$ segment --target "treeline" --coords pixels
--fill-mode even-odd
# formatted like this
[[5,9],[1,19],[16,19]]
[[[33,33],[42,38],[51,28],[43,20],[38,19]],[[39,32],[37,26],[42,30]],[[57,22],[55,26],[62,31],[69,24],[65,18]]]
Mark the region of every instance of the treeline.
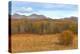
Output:
[[11,34],[25,33],[29,33],[38,34],[54,34],[62,32],[65,30],[69,30],[75,33],[76,35],[78,32],[78,22],[71,20],[62,19],[58,20],[57,19],[55,20],[50,19],[52,20],[36,20],[32,21],[34,20],[20,19],[12,19],[11,22]]

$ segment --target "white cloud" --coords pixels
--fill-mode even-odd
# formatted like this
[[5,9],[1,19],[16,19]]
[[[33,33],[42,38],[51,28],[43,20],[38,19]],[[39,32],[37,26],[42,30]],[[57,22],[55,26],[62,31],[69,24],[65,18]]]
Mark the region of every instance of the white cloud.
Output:
[[34,10],[30,7],[26,8],[23,9],[30,12]]
[[25,8],[27,7],[21,7],[21,8],[16,11],[16,12],[21,13],[32,13],[33,11],[34,10],[30,7]]
[[19,9],[17,10],[19,11],[15,12],[21,15],[27,15],[27,16],[31,14],[36,14],[40,15],[41,14],[37,11],[36,11],[32,9],[34,8],[30,7],[25,8],[27,7],[23,7]]

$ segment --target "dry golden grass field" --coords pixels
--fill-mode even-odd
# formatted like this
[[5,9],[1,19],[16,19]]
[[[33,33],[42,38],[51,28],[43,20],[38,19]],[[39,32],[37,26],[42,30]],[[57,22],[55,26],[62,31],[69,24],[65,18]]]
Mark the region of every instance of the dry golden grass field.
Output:
[[11,48],[12,52],[25,52],[38,51],[43,51],[43,50],[47,51],[50,50],[48,51],[53,50],[63,50],[74,49],[78,48],[78,42],[77,44],[78,40],[78,36],[74,35],[73,44],[68,46],[66,46],[58,44],[59,40],[58,39],[60,34],[45,34],[41,35],[35,34],[15,34],[11,36]]

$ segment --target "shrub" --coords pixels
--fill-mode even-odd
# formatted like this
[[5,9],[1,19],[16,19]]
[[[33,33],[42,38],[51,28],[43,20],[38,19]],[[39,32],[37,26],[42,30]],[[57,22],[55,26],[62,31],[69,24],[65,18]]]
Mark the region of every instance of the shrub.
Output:
[[69,45],[73,43],[73,33],[72,32],[67,30],[67,31],[62,32],[60,35],[59,40],[60,42],[59,43],[63,45]]
[[73,24],[70,26],[70,30],[73,32],[75,33],[73,34],[78,34],[78,25],[77,24]]

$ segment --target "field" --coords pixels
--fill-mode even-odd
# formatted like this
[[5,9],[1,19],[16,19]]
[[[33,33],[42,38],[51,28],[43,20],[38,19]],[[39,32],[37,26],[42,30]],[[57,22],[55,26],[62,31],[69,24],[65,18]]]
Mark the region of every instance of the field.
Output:
[[11,37],[11,48],[12,52],[24,52],[37,51],[42,51],[46,50],[44,51],[53,50],[63,50],[74,49],[78,48],[78,44],[77,46],[78,42],[77,44],[78,40],[77,35],[74,35],[73,44],[67,46],[63,45],[60,45],[58,42],[60,41],[58,39],[60,35],[60,33],[58,34],[48,34],[50,35],[46,34],[41,35],[35,34],[13,34]]
[[29,19],[31,20],[27,19],[23,18],[24,19],[11,19],[11,30],[10,28],[11,32],[10,31],[11,35],[9,39],[10,39],[9,41],[10,45],[8,46],[10,46],[9,51],[14,53],[15,52],[28,52],[41,51],[45,51],[58,50],[62,50],[77,49],[78,47],[78,18],[76,17],[69,17],[71,18],[56,19]]

